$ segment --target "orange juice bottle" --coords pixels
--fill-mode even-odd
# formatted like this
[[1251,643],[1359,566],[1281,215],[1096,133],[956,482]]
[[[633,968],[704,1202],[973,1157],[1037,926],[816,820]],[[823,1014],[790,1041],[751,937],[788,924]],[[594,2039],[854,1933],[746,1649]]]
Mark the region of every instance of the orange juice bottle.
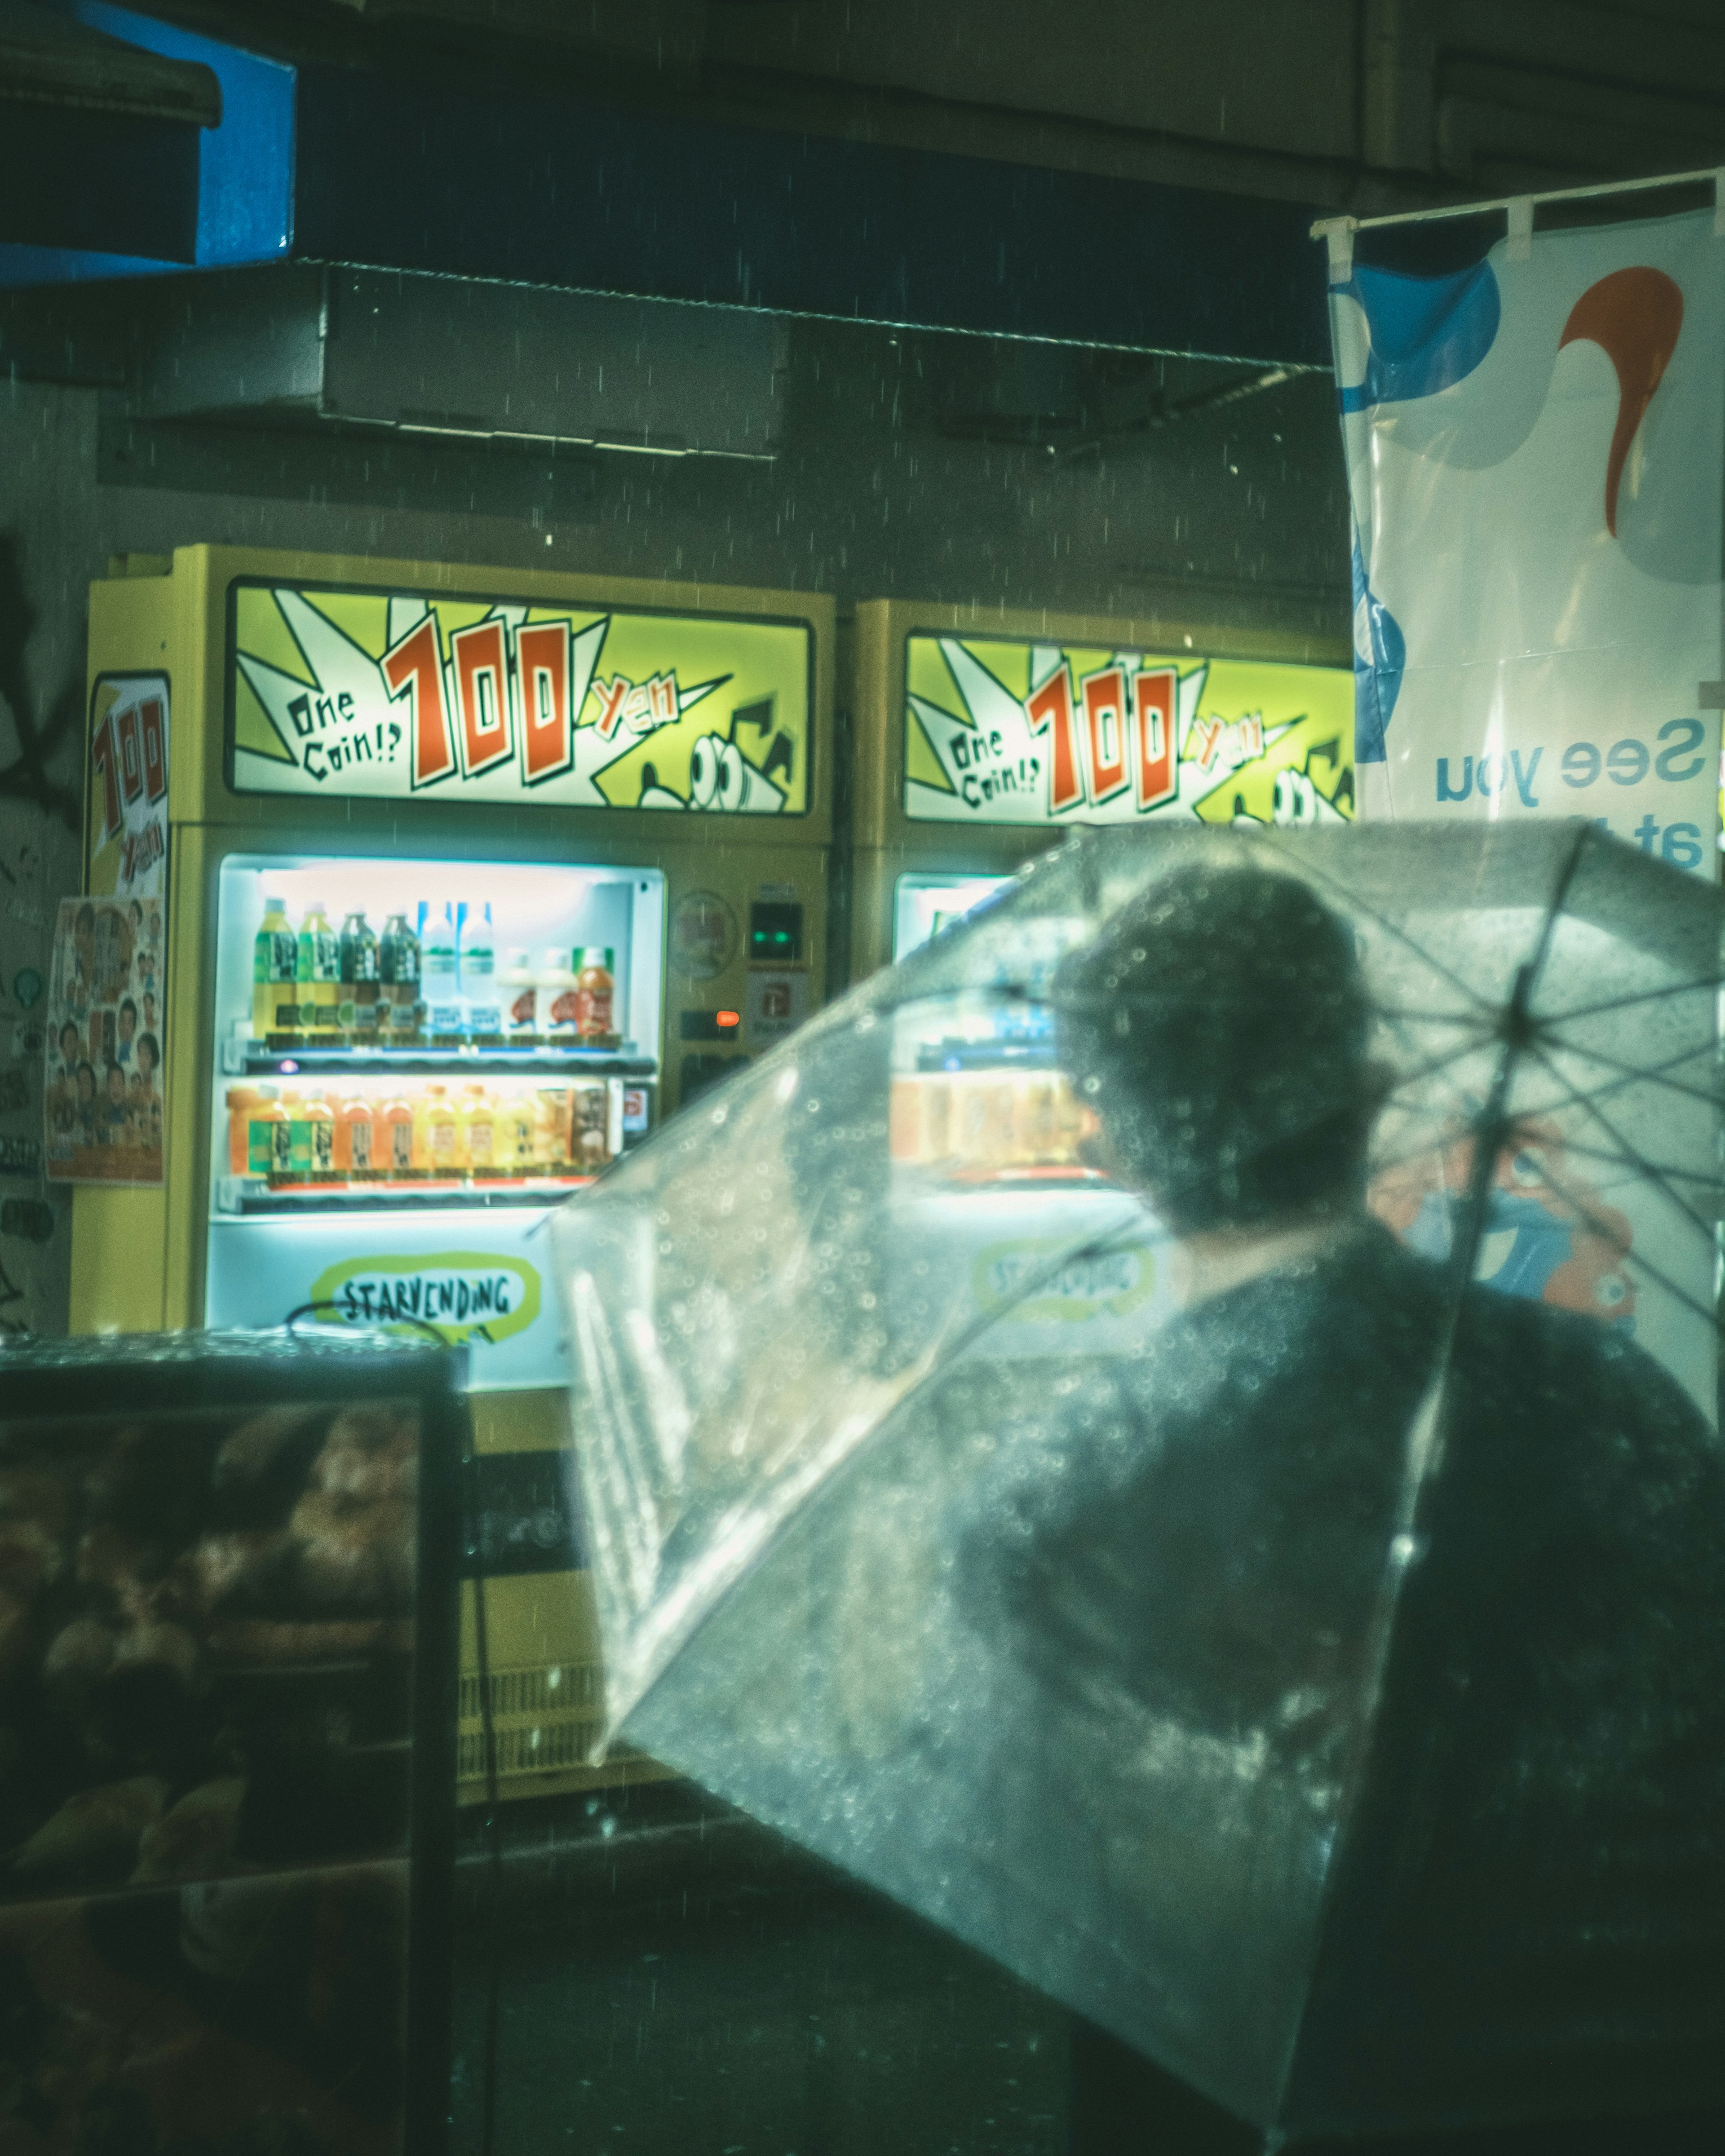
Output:
[[228,1087],[224,1096],[228,1116],[228,1172],[234,1176],[244,1176],[248,1172],[250,1119],[263,1097],[262,1091],[254,1085]]
[[457,1174],[458,1118],[443,1084],[432,1084],[428,1086],[414,1115],[415,1167],[435,1179],[448,1179]]
[[285,1112],[285,1127],[275,1134],[275,1173],[278,1181],[300,1183],[309,1179],[311,1160],[310,1123],[305,1116],[303,1089],[291,1086],[283,1090],[280,1104]]
[[458,1150],[463,1163],[470,1173],[476,1177],[490,1177],[497,1171],[497,1108],[485,1086],[475,1083],[464,1089],[459,1108],[460,1132]]
[[415,1127],[414,1103],[404,1093],[386,1101],[378,1112],[374,1169],[388,1181],[411,1179],[414,1176]]
[[532,1098],[518,1089],[503,1096],[498,1106],[495,1139],[498,1164],[504,1173],[515,1176],[530,1175],[535,1168],[535,1118]]
[[335,1180],[335,1116],[321,1088],[311,1088],[307,1091],[301,1112],[307,1128],[306,1147],[311,1181],[325,1183]]
[[361,1095],[343,1101],[337,1114],[335,1134],[335,1167],[337,1173],[356,1180],[371,1180],[377,1171],[376,1127],[372,1105],[368,1097]]
[[[245,1173],[254,1176],[268,1177],[285,1170],[288,1118],[275,1087],[267,1086],[256,1088],[257,1098],[249,1114]],[[278,1169],[278,1156],[282,1168]]]

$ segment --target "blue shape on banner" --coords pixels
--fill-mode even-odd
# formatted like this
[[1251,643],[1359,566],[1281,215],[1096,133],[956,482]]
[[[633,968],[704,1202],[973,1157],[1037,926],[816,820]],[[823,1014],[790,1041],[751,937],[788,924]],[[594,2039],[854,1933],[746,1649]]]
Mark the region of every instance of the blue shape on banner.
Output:
[[1396,619],[1370,590],[1357,535],[1353,552],[1355,690],[1356,694],[1355,762],[1359,764],[1387,761],[1385,734],[1399,693],[1406,658],[1405,639]]
[[1498,284],[1488,261],[1451,275],[1422,279],[1359,264],[1342,292],[1357,300],[1365,316],[1371,339],[1364,380],[1340,390],[1341,409],[1354,413],[1387,402],[1404,402],[1435,394],[1465,378],[1480,365],[1497,337],[1502,312]]

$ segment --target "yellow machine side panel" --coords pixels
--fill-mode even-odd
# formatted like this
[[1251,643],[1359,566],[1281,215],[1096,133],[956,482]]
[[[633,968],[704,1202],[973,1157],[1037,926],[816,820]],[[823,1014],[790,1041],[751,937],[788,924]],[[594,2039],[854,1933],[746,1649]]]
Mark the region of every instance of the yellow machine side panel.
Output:
[[90,1185],[78,1188],[74,1193],[69,1322],[73,1334],[158,1331],[172,1323],[164,1309],[165,1254],[169,1214],[164,1189]]
[[472,1394],[470,1398],[476,1451],[481,1454],[568,1450],[572,1441],[568,1397],[562,1389],[547,1389]]
[[[589,1573],[546,1573],[485,1581],[484,1586],[490,1694],[500,1794],[512,1799],[598,1789],[671,1778],[671,1771],[622,1746],[600,1767],[581,1763],[598,1738],[603,1710],[603,1682],[597,1616]],[[472,1804],[485,1798],[485,1768],[474,1584],[468,1582],[462,1592],[457,1748],[458,1801]]]

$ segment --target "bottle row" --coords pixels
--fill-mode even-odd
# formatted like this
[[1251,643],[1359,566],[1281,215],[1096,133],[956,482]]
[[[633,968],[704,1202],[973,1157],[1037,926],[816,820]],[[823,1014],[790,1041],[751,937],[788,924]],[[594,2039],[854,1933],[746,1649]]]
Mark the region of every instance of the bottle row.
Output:
[[613,1086],[602,1079],[496,1089],[474,1083],[454,1090],[436,1082],[378,1094],[334,1092],[320,1086],[245,1086],[228,1089],[228,1168],[234,1176],[265,1178],[271,1185],[347,1183],[392,1183],[576,1177],[593,1174],[611,1159],[622,1136],[613,1116]]
[[360,911],[347,915],[337,935],[322,901],[313,900],[295,931],[281,900],[270,897],[254,945],[252,1032],[258,1040],[335,1046],[457,1046],[468,1042],[526,1048],[552,1045],[603,1050],[619,1046],[613,949],[600,946],[546,947],[536,968],[525,946],[511,948],[507,966],[498,968],[490,906],[445,905],[440,913],[422,901],[416,930],[402,912],[389,916],[379,937]]
[[891,1160],[897,1164],[990,1171],[1034,1168],[1076,1168],[1082,1164],[1081,1143],[1096,1128],[1094,1116],[1076,1098],[1064,1072],[1045,1068],[1029,1070],[983,1069],[897,1075],[891,1082],[889,1140]]

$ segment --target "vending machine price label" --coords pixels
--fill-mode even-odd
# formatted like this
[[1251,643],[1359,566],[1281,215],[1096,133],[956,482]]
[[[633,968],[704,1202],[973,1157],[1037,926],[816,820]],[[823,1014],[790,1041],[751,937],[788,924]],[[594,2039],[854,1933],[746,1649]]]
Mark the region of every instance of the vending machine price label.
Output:
[[1353,685],[1350,670],[1021,642],[914,634],[906,640],[904,810],[911,821],[1022,826],[1086,822],[1132,824],[1151,819],[1299,827],[1349,819],[1353,813]]
[[612,810],[793,816],[807,813],[812,633],[807,622],[645,611],[238,581],[229,590],[228,780],[234,791],[343,798],[434,798]]

